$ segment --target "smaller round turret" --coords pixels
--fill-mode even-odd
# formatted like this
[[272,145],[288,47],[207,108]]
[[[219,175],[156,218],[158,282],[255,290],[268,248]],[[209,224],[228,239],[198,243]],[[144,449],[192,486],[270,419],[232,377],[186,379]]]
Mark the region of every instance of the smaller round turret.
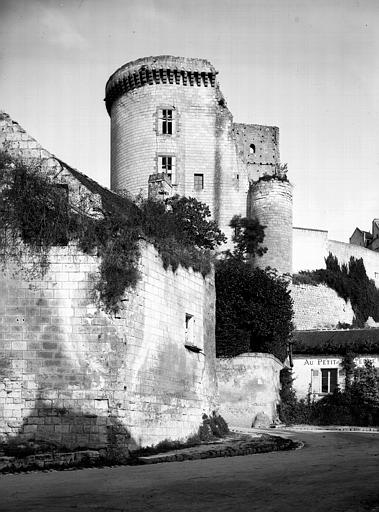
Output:
[[266,226],[263,245],[267,248],[267,252],[261,257],[256,257],[254,263],[261,268],[269,267],[277,269],[281,273],[292,273],[292,186],[289,182],[274,178],[267,177],[256,182],[251,185],[249,193],[249,203],[248,216],[252,218],[257,218],[261,225]]

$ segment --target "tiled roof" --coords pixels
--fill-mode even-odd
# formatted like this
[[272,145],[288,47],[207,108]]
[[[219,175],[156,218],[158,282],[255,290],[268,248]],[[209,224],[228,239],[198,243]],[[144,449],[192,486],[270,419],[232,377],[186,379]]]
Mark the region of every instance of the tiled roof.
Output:
[[326,331],[295,331],[293,334],[293,354],[312,353],[316,354],[329,353],[344,353],[351,350],[361,353],[379,353],[379,328],[373,328],[369,329],[354,329]]

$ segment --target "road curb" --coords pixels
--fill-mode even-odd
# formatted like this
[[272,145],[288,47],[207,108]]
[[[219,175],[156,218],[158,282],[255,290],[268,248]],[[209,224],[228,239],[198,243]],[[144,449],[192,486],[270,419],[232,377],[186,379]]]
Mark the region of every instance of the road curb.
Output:
[[[369,427],[347,426],[318,426],[296,425],[291,426],[279,427],[277,426],[278,430],[289,431],[310,431],[314,432],[321,431],[330,431],[351,432],[364,432],[379,433],[379,427]],[[275,431],[275,428],[269,430]]]
[[207,450],[201,449],[191,448],[191,451],[181,450],[164,454],[159,454],[146,457],[138,457],[139,464],[153,464],[167,462],[179,462],[189,460],[194,460],[210,458],[225,457],[242,456],[263,453],[267,453],[276,451],[293,450],[301,448],[303,444],[300,442],[275,436],[270,437],[270,439],[266,440],[257,439],[250,441],[243,440],[235,445],[215,446]]

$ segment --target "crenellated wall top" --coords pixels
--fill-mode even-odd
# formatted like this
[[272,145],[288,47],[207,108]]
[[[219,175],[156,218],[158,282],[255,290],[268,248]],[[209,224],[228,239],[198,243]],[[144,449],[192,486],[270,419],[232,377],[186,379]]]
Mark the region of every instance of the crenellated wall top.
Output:
[[216,76],[217,72],[210,62],[204,59],[180,57],[165,55],[140,58],[124,65],[114,72],[109,79],[106,85],[105,96],[106,106],[109,114],[113,102],[122,95],[132,90],[146,85],[163,84],[174,84],[188,86],[196,86],[215,87],[216,83]]

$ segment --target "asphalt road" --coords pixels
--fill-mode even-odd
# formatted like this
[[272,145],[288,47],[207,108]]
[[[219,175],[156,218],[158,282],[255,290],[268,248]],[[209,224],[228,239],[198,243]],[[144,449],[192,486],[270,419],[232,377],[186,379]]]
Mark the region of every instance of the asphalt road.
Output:
[[240,457],[200,460],[143,466],[77,470],[72,471],[7,475],[0,477],[0,508],[1,512],[46,511],[50,512],[73,511],[156,511],[161,512],[184,511],[221,511],[328,512],[379,512],[379,434],[338,432],[299,433],[287,434],[305,442],[304,449],[288,452],[277,452]]

